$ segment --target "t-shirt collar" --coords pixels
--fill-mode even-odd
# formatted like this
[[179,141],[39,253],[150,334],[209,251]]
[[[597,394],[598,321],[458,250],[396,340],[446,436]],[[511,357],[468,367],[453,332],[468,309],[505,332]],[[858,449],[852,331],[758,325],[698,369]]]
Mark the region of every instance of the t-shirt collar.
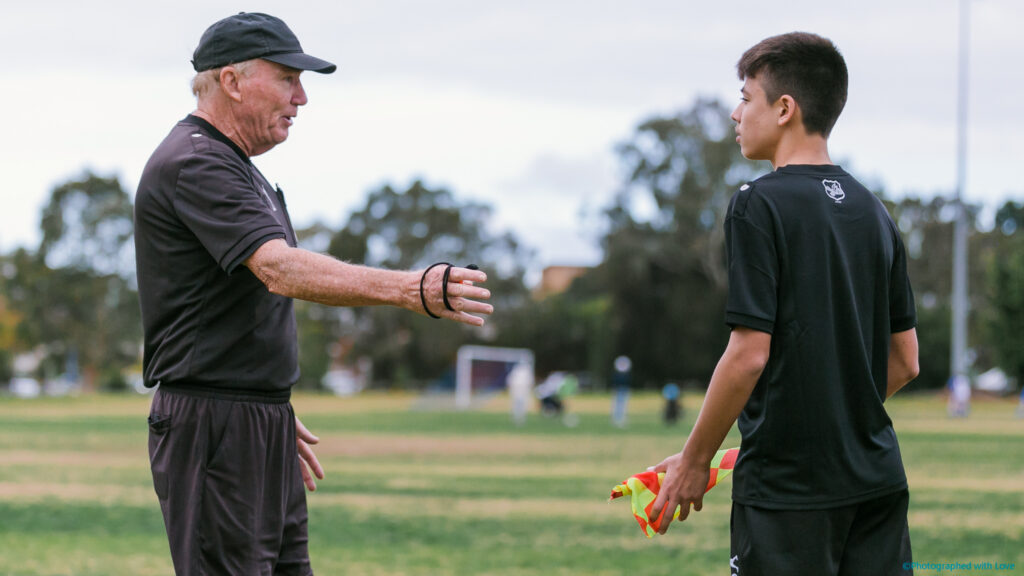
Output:
[[811,174],[818,174],[827,175],[845,172],[841,165],[835,164],[791,164],[780,167],[775,171],[790,173]]

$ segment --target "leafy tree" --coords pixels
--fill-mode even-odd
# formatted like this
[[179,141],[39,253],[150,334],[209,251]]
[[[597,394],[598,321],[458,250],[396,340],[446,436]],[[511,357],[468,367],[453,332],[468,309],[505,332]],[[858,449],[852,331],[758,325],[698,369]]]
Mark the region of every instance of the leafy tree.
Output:
[[88,272],[98,276],[114,274],[126,278],[134,277],[133,212],[131,201],[116,177],[106,178],[87,172],[81,179],[66,182],[53,190],[48,203],[42,212],[41,223],[42,238],[38,253],[50,268],[71,268]]
[[722,322],[727,279],[724,256],[724,217],[731,196],[740,185],[771,168],[743,158],[735,142],[729,110],[717,100],[699,99],[691,108],[671,117],[656,117],[643,122],[629,141],[619,146],[618,152],[629,177],[606,214],[610,228],[603,241],[605,255],[601,273],[606,278],[610,302],[609,327],[615,335],[610,354],[628,354],[633,360],[635,382],[657,384],[670,380],[708,380],[728,335]]
[[[910,196],[897,202],[885,201],[887,208],[900,229],[908,255],[908,271],[914,290],[918,316],[919,359],[921,368],[920,374],[907,389],[931,389],[944,387],[950,375],[952,256],[954,205],[941,195],[928,200]],[[969,231],[968,254],[968,294],[970,313],[968,326],[969,344],[975,354],[978,367],[992,363],[993,349],[985,327],[985,310],[989,307],[986,271],[986,264],[994,247],[995,236],[979,231],[977,223],[979,207],[968,205],[968,227]]]
[[0,288],[4,288],[0,292],[0,383],[6,383],[13,375],[13,355],[18,343],[15,337],[17,326],[20,320],[17,314],[8,308],[7,299],[4,295],[7,291],[6,286],[6,271],[13,273],[13,269],[9,268],[6,262],[6,258],[0,257]]
[[997,358],[1005,372],[1024,384],[1024,229],[1024,204],[1008,202],[998,210],[996,217],[996,227],[992,234],[999,240],[999,245],[988,261],[988,285],[991,305],[986,310],[986,331],[995,350]]
[[47,353],[43,376],[55,376],[62,370],[69,356],[78,359],[85,388],[123,385],[121,370],[137,361],[141,337],[141,323],[137,294],[133,285],[131,254],[132,211],[130,200],[116,178],[103,178],[87,173],[82,179],[68,182],[55,188],[42,215],[42,240],[36,253],[21,248],[9,258],[10,274],[4,274],[9,306],[21,316],[16,331],[18,340],[27,348],[42,347]]
[[[441,260],[461,265],[475,263],[488,273],[487,285],[494,295],[492,302],[497,310],[506,310],[526,302],[528,295],[522,279],[531,255],[511,233],[494,232],[490,223],[491,208],[485,204],[459,201],[448,189],[428,187],[420,181],[415,181],[404,191],[386,185],[370,193],[363,207],[350,215],[345,226],[332,237],[327,252],[341,260],[391,269],[419,269]],[[372,357],[374,379],[399,386],[410,386],[438,376],[454,362],[456,351],[460,345],[491,336],[500,331],[501,317],[490,319],[487,330],[469,329],[450,322],[439,322],[392,308],[358,309],[336,313],[339,325],[336,337],[352,342],[352,355]]]
[[495,343],[502,346],[528,348],[534,351],[536,372],[541,375],[557,370],[588,373],[591,383],[599,387],[608,380],[614,334],[609,325],[611,300],[606,291],[607,282],[602,273],[603,268],[598,268],[573,282],[565,292],[531,300],[524,304],[501,312],[501,327]]

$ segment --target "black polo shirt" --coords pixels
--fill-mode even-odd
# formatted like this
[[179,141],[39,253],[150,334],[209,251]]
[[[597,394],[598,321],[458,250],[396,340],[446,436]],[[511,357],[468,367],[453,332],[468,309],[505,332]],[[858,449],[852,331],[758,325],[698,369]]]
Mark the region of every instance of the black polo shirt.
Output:
[[777,509],[829,508],[859,502],[907,488],[897,439],[883,404],[886,393],[890,334],[914,328],[917,318],[906,268],[906,255],[898,230],[880,201],[839,166],[785,166],[742,187],[732,199],[725,225],[730,287],[725,321],[731,326],[743,326],[773,334],[769,361],[738,421],[743,446],[733,476],[733,499],[742,504]]
[[141,176],[135,203],[135,240],[138,282],[144,330],[144,380],[151,387],[159,383],[253,392],[285,393],[298,378],[296,327],[291,299],[272,294],[242,263],[264,242],[281,237],[295,247],[295,236],[280,189],[271,186],[236,145],[205,120],[190,115],[176,125],[152,155]]

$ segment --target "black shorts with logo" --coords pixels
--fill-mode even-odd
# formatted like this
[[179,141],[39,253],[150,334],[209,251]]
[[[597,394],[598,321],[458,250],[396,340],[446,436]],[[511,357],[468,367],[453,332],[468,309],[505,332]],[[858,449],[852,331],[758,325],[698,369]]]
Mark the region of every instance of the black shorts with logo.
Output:
[[153,398],[149,420],[149,452],[154,484],[165,522],[175,571],[178,576],[222,575],[269,576],[307,576],[312,574],[307,549],[307,508],[296,448],[295,418],[287,396],[268,397],[225,394],[203,390],[161,387]]
[[771,510],[733,502],[731,522],[730,576],[901,576],[913,574],[910,539],[907,518],[909,492],[905,490],[857,504],[822,510]]

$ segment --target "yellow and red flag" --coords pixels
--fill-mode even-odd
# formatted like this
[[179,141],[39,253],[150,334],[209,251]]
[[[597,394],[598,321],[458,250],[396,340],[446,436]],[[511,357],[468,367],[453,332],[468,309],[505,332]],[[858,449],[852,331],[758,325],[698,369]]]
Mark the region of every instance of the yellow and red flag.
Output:
[[[656,534],[666,510],[662,510],[658,518],[652,521],[649,517],[652,506],[659,492],[665,473],[659,473],[648,471],[634,475],[613,488],[609,501],[625,496],[631,496],[631,505],[633,514],[639,524],[642,531],[650,538]],[[739,452],[739,448],[718,450],[711,463],[709,480],[705,492],[709,491],[720,481],[732,472]],[[673,520],[678,518],[681,508],[677,506],[673,514]]]

